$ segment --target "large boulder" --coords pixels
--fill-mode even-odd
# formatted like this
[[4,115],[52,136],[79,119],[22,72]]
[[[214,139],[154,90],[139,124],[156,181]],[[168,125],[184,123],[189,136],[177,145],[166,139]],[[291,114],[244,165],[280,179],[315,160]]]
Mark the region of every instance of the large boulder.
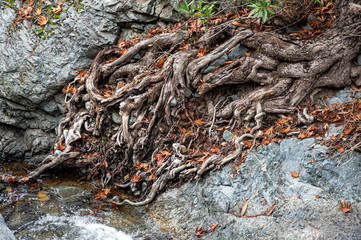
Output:
[[[28,158],[49,150],[54,140],[55,130],[63,113],[63,97],[60,90],[75,77],[77,69],[87,69],[98,52],[102,49],[115,44],[122,37],[134,36],[155,25],[164,25],[175,19],[173,7],[167,1],[157,0],[146,0],[128,1],[108,0],[85,0],[78,6],[71,1],[65,1],[58,19],[54,18],[43,28],[29,21],[19,24],[14,32],[10,33],[8,28],[16,16],[16,10],[19,6],[19,0],[14,0],[13,6],[9,7],[6,2],[0,3],[0,135],[2,139],[0,143],[0,160],[6,158]],[[24,135],[25,130],[32,129],[32,137]],[[44,4],[52,4],[49,0]],[[41,151],[38,146],[41,141]]]
[[[186,184],[179,189],[174,189],[160,195],[148,210],[156,222],[161,223],[163,228],[172,230],[181,239],[195,239],[195,229],[200,226],[207,230],[211,224],[219,224],[214,232],[208,232],[204,239],[317,239],[321,238],[340,239],[358,239],[361,233],[361,225],[360,221],[361,213],[361,168],[360,164],[361,156],[354,155],[344,159],[337,165],[338,158],[333,159],[327,156],[327,147],[316,144],[314,138],[299,140],[292,138],[260,147],[248,155],[245,162],[236,169],[230,165],[218,172],[213,172],[203,180]],[[231,214],[239,214],[247,199],[249,199],[247,210],[243,216],[250,216],[269,212],[274,203],[275,207],[271,216],[239,217]],[[350,213],[345,213],[340,210],[340,202],[345,203],[353,203]],[[291,171],[299,172],[299,177],[295,178],[291,176]]]

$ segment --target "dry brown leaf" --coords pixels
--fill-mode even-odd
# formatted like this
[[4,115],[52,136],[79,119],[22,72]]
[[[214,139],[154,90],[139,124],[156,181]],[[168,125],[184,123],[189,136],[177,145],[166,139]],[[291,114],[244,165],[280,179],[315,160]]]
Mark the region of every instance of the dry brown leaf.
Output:
[[38,24],[42,26],[47,24],[48,22],[48,18],[44,16],[40,16],[38,20]]
[[298,178],[299,176],[299,172],[293,171],[291,171],[291,176],[294,178]]
[[162,58],[157,62],[156,67],[158,68],[162,68],[164,64],[164,60],[165,62],[164,58]]
[[345,199],[344,202],[344,206],[340,200],[340,208],[342,212],[346,213],[351,211],[352,204],[348,203],[346,203]]
[[52,9],[52,12],[55,14],[59,14],[62,10],[62,9],[59,4],[57,7]]
[[247,210],[248,205],[249,201],[249,199],[247,199],[247,200],[243,206],[241,211],[240,216],[244,216]]

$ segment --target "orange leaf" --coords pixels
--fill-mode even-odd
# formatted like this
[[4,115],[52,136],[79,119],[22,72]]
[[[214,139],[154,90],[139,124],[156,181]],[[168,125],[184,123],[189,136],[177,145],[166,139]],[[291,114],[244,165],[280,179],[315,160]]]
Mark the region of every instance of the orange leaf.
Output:
[[193,122],[197,125],[201,125],[207,122],[203,122],[203,118],[201,118],[196,120]]
[[220,148],[215,146],[211,148],[210,151],[211,152],[219,155],[220,153]]
[[247,148],[251,148],[252,144],[253,143],[249,140],[245,140],[243,141],[244,143],[247,147]]
[[293,171],[291,171],[291,176],[294,178],[298,178],[299,176],[299,172]]
[[164,64],[164,58],[162,58],[157,62],[156,67],[158,68],[162,68]]
[[52,9],[52,12],[55,14],[59,14],[62,10],[62,9],[59,4],[57,7]]
[[44,16],[40,16],[38,20],[38,24],[42,26],[47,24],[48,22],[48,18]]
[[141,180],[141,178],[140,174],[135,174],[135,175],[131,177],[131,181],[135,183],[138,182],[142,181]]
[[348,203],[346,203],[345,199],[344,202],[344,206],[340,200],[340,208],[342,212],[346,213],[351,211],[352,204]]
[[211,224],[209,227],[209,231],[212,232],[215,230],[218,225],[219,224]]
[[195,231],[196,233],[196,237],[199,238],[205,235],[206,234],[204,229],[202,228],[204,227],[197,227]]
[[64,151],[65,149],[65,143],[62,141],[58,143],[56,149],[57,150]]

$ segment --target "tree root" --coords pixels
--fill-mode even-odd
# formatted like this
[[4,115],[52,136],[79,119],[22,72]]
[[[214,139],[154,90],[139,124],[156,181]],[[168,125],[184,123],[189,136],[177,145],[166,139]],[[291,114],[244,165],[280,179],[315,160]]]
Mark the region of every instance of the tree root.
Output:
[[[221,167],[239,157],[243,151],[245,138],[255,139],[270,114],[284,114],[296,111],[299,104],[308,96],[312,98],[315,90],[327,87],[342,87],[351,85],[351,77],[355,81],[361,76],[359,68],[352,65],[360,49],[358,38],[330,32],[311,41],[293,41],[287,37],[276,33],[262,32],[255,32],[227,23],[210,29],[198,41],[190,35],[188,31],[162,34],[151,38],[142,40],[126,51],[115,47],[100,51],[94,60],[85,83],[76,78],[70,85],[77,87],[77,92],[73,94],[68,93],[65,103],[66,115],[58,128],[56,144],[65,143],[65,149],[59,156],[49,156],[39,168],[28,175],[33,179],[47,170],[82,155],[91,165],[88,169],[89,173],[104,180],[104,185],[116,182],[119,187],[128,188],[142,198],[138,202],[126,200],[114,204],[140,206],[149,203],[171,183],[192,179],[200,179],[205,173]],[[225,125],[231,130],[241,126],[254,126],[235,140],[235,151],[226,157],[209,152],[222,136],[219,132]],[[226,64],[207,74],[202,74],[202,69],[222,56],[228,55],[239,43],[251,50],[246,55]],[[306,108],[298,112],[300,124],[309,124],[314,120]],[[185,38],[194,44],[186,49],[176,49]],[[250,88],[240,97],[233,98],[240,87]],[[211,52],[197,59],[197,51],[206,49]],[[205,103],[205,99],[215,99],[214,105]],[[343,26],[332,31],[353,30]],[[173,154],[167,151],[173,145]],[[180,145],[187,150],[180,152]],[[122,82],[116,85],[117,80]],[[117,56],[116,60],[110,60]]]

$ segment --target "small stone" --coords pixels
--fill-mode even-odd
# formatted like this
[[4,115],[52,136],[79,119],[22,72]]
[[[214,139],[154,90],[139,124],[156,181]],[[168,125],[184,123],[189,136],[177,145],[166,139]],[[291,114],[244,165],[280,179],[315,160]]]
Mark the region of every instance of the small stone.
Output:
[[85,102],[85,108],[88,112],[90,109],[90,101],[86,101],[88,102]]
[[234,135],[233,133],[227,130],[225,130],[223,134],[223,136],[222,136],[225,141],[230,142],[232,139]]
[[191,97],[192,93],[193,93],[190,89],[186,87],[185,90],[185,97],[187,98]]
[[138,53],[135,55],[134,55],[133,59],[138,60],[140,60],[142,58],[140,54]]
[[199,98],[200,96],[200,94],[199,93],[195,93],[192,95],[196,98]]
[[239,100],[239,96],[236,94],[234,95],[231,96],[231,97],[233,101]]
[[177,100],[174,96],[174,99],[173,97],[170,103],[170,106],[173,107],[175,107],[177,104]]
[[117,112],[113,112],[112,114],[112,118],[113,122],[117,124],[121,124],[121,117],[119,113]]
[[59,155],[63,152],[59,150],[55,150],[54,153],[54,155],[58,156]]
[[131,125],[132,124],[136,121],[136,118],[135,117],[131,117],[129,120],[129,124]]

